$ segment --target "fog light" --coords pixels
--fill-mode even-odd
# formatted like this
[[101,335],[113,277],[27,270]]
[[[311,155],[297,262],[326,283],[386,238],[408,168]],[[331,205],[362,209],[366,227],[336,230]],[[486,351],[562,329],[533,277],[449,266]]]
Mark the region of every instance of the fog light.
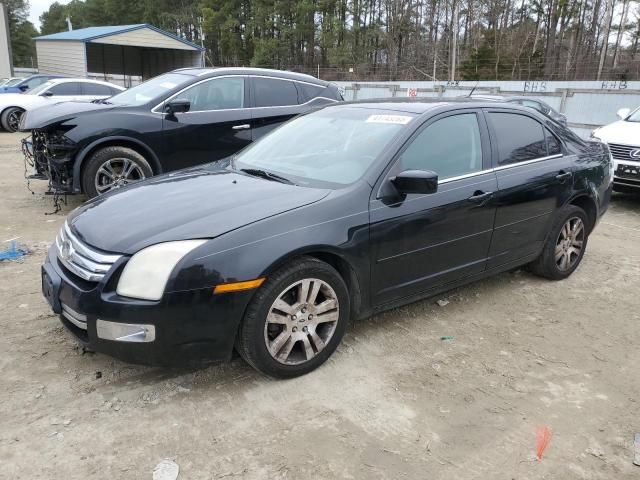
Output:
[[126,342],[142,343],[153,342],[155,339],[155,325],[133,324],[112,322],[98,319],[96,323],[97,336],[102,339]]

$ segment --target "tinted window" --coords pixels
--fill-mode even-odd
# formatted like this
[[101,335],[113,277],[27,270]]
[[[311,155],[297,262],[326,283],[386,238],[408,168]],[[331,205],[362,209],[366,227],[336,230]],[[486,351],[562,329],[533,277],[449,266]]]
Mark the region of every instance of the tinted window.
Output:
[[76,82],[66,82],[68,83],[63,83],[55,85],[48,90],[50,92],[54,95],[68,96],[73,95],[80,95],[80,84]]
[[320,95],[324,89],[324,87],[318,86],[302,83],[296,82],[295,85],[298,91],[298,103],[301,104],[305,103]]
[[476,114],[471,113],[451,116],[441,119],[430,125],[417,136],[401,156],[401,162],[402,170],[413,169],[434,171],[442,179],[466,174],[482,170],[482,153],[480,132]]
[[189,100],[191,103],[190,111],[203,111],[242,108],[244,104],[244,83],[245,81],[243,77],[228,77],[209,80],[194,86],[178,95],[177,98],[181,100]]
[[83,95],[102,96],[112,96],[112,89],[105,85],[90,83],[83,83],[82,85]]
[[556,155],[562,153],[561,145],[558,139],[551,133],[545,129],[546,136],[547,140],[548,155]]
[[292,81],[254,77],[255,103],[256,107],[281,106],[298,105],[298,91],[295,84]]
[[504,165],[530,160],[547,156],[546,143],[542,125],[531,118],[524,115],[505,113],[488,113],[494,129],[498,146],[498,154],[499,154],[498,165]]

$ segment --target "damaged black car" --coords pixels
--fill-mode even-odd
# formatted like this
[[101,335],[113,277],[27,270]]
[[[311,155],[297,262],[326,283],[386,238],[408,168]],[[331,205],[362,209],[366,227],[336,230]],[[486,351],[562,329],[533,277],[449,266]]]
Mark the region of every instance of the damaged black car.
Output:
[[108,99],[89,103],[69,102],[31,111],[21,117],[20,131],[32,131],[32,136],[23,143],[26,163],[35,170],[31,178],[48,179],[51,193],[62,195],[83,193],[91,198],[151,176],[228,157],[294,116],[343,99],[337,86],[307,75],[273,70],[250,68],[232,68],[198,69],[193,68],[177,70],[154,78]]

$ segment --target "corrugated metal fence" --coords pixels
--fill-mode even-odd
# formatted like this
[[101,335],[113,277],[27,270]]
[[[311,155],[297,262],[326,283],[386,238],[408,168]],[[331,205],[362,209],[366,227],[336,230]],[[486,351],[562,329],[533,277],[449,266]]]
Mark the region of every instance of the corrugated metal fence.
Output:
[[397,82],[335,82],[344,89],[346,100],[395,97],[407,97],[409,89],[416,89],[418,97],[442,98],[464,96],[468,95],[475,86],[474,94],[524,95],[542,100],[558,111],[566,115],[570,126],[581,136],[587,137],[592,129],[602,126],[617,120],[616,112],[621,108],[634,108],[640,106],[640,81],[579,81],[573,82],[551,81],[540,81],[422,82],[401,81]]

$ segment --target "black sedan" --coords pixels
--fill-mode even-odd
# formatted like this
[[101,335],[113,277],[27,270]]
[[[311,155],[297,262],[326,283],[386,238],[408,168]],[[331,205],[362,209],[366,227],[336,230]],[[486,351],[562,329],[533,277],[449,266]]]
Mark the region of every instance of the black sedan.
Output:
[[607,208],[611,190],[611,164],[608,149],[601,143],[585,142],[555,122],[523,107],[476,102],[380,102],[340,103],[294,119],[225,162],[165,174],[94,199],[71,214],[52,247],[42,270],[43,292],[64,325],[87,347],[132,362],[169,365],[229,359],[234,346],[254,368],[278,378],[305,374],[325,362],[339,344],[348,322],[525,264],[536,274],[559,281],[574,273],[584,255],[588,237]]
[[151,176],[220,159],[233,154],[294,116],[324,105],[343,100],[337,86],[307,75],[274,70],[251,68],[220,68],[196,69],[177,70],[154,78],[108,99],[91,103],[69,102],[27,112],[22,118],[20,129],[32,132],[32,147],[25,149],[29,163],[34,164],[37,177],[49,179],[52,190],[64,194],[83,193],[92,197]]

